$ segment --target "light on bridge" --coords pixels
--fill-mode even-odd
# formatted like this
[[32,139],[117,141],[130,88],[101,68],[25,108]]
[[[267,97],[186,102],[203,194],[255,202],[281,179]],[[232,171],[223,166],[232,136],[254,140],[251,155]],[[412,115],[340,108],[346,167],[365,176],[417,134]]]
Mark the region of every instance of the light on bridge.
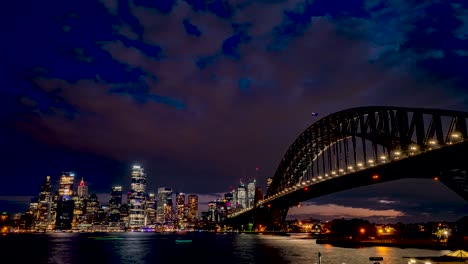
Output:
[[337,173],[334,171],[332,171],[331,174],[334,175]]
[[339,172],[343,173],[344,171],[344,169],[339,169]]
[[267,207],[270,208],[271,206],[271,204],[268,204]]
[[372,178],[375,179],[379,179],[379,175],[373,175]]
[[360,168],[362,168],[364,166],[363,163],[359,162],[358,164],[357,162],[357,166]]

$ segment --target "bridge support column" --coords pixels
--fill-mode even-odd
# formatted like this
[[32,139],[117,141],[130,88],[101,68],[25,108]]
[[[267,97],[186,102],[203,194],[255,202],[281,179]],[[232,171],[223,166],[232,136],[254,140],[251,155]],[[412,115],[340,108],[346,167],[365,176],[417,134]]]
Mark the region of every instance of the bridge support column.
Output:
[[285,227],[285,222],[288,211],[289,208],[268,208],[265,212],[264,219],[266,230],[271,231],[284,231]]

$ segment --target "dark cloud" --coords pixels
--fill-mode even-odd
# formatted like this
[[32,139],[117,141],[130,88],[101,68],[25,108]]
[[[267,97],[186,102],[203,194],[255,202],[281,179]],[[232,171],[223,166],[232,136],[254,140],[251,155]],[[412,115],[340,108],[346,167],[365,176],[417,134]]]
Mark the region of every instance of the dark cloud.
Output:
[[[135,162],[147,168],[150,190],[166,185],[188,193],[210,194],[225,191],[240,178],[254,175],[256,166],[261,167],[260,183],[273,174],[286,149],[311,122],[310,112],[319,112],[324,115],[351,107],[367,105],[389,105],[468,110],[465,69],[466,64],[463,14],[466,7],[459,3],[422,3],[415,1],[354,1],[333,5],[325,1],[111,1],[73,6],[58,5],[43,12],[28,12],[26,22],[10,17],[14,25],[2,33],[6,36],[0,54],[8,67],[2,66],[0,108],[8,129],[0,136],[6,143],[4,160],[15,164],[31,164],[31,169],[21,167],[8,173],[23,177],[34,177],[27,193],[36,193],[44,176],[50,174],[58,175],[61,170],[74,170],[91,182],[96,193],[106,193],[112,183],[128,186],[129,168]],[[400,186],[393,183],[353,190],[316,199],[309,209],[312,214],[335,207],[352,217],[352,208],[358,208],[355,215],[401,219],[441,212],[454,216],[464,213],[461,204],[444,186],[408,181]],[[20,185],[19,181],[7,177],[5,186]],[[17,4],[12,3],[11,13],[23,12]],[[20,152],[29,150],[28,155],[21,157]],[[6,194],[8,190],[0,188],[0,194]],[[42,11],[40,4],[32,7]],[[63,26],[70,27],[63,33]]]

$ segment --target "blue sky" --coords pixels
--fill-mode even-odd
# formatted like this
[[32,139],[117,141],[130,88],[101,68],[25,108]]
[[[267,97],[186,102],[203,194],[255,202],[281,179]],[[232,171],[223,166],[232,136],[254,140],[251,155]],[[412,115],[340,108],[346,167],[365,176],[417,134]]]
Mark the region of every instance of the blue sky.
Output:
[[[323,115],[352,107],[367,105],[386,105],[441,108],[468,111],[468,4],[464,1],[410,1],[396,0],[340,1],[224,0],[202,1],[193,0],[125,1],[10,1],[3,3],[0,13],[2,40],[0,47],[0,82],[1,162],[4,168],[0,196],[35,196],[46,174],[57,178],[61,170],[72,170],[87,179],[96,192],[106,193],[112,184],[128,185],[130,165],[138,162],[147,168],[150,188],[154,190],[159,186],[169,186],[182,191],[209,195],[225,191],[240,178],[254,176],[256,166],[261,167],[260,183],[273,174],[286,149],[311,122],[310,112],[318,112]],[[464,201],[450,195],[448,201],[433,210],[451,210],[455,216],[465,214]],[[426,203],[414,201],[419,206],[397,209],[408,215],[426,213]],[[329,198],[344,207],[339,195],[345,195],[362,207],[362,202],[350,191]],[[389,209],[376,202],[365,205],[372,209]],[[442,194],[448,192],[444,186],[433,186],[434,190]],[[407,197],[394,189],[394,197]]]

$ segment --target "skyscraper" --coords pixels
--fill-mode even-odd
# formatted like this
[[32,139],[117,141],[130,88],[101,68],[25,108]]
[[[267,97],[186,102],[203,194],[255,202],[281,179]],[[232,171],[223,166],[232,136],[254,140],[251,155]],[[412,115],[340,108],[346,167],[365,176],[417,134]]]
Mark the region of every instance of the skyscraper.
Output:
[[237,190],[237,198],[238,206],[236,207],[243,209],[247,208],[247,194],[245,185],[241,182]]
[[147,196],[145,207],[145,226],[154,225],[156,222],[156,210],[155,206],[156,202],[156,197],[154,193],[149,193]]
[[156,212],[156,221],[159,223],[164,223],[170,220],[171,220],[172,214],[172,189],[168,187],[162,187],[158,189],[157,207]]
[[252,180],[250,180],[247,185],[247,207],[249,208],[254,206],[255,194],[256,184],[256,180],[254,179]]
[[188,196],[188,210],[187,217],[189,222],[194,222],[197,220],[198,216],[198,196],[193,194]]
[[61,195],[62,196],[72,196],[73,194],[73,185],[75,174],[72,172],[63,172],[59,183],[59,199]]
[[109,221],[110,225],[114,226],[118,226],[120,223],[120,210],[122,203],[122,187],[120,186],[115,186],[113,187],[112,187],[110,196],[109,205],[110,214],[109,215]]
[[55,229],[66,230],[71,229],[73,217],[74,206],[74,202],[72,198],[73,192],[73,185],[75,173],[71,172],[63,172],[59,184],[59,190],[58,194]]
[[176,213],[177,219],[179,223],[184,221],[185,219],[185,194],[183,193],[177,193],[176,198]]
[[75,202],[74,209],[74,216],[73,227],[76,227],[77,225],[85,223],[87,219],[86,218],[86,208],[88,197],[88,186],[86,186],[83,178],[82,178],[78,186],[76,196],[73,196],[74,204]]
[[38,213],[36,219],[36,228],[42,230],[44,230],[48,228],[51,223],[51,214],[50,214],[52,198],[51,195],[51,187],[50,176],[46,176],[46,181],[43,186],[42,184],[41,191],[39,194],[38,209]]
[[139,166],[135,165],[133,168],[132,173],[131,188],[129,200],[130,207],[129,210],[129,228],[139,228],[144,225],[145,211],[146,184],[146,175],[143,168]]
[[88,186],[85,185],[84,180],[83,178],[82,178],[77,189],[77,196],[81,198],[82,197],[87,197],[88,195]]

